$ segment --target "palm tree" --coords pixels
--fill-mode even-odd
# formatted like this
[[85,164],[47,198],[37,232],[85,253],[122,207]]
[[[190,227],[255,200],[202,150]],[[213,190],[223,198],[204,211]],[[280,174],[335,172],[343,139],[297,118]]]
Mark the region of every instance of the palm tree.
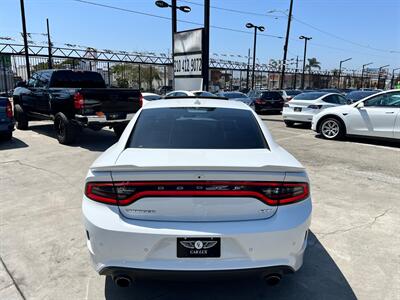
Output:
[[321,69],[320,62],[315,58],[308,58],[310,59],[306,59],[308,60],[308,64],[306,66],[309,70],[310,73],[313,68],[320,70]]

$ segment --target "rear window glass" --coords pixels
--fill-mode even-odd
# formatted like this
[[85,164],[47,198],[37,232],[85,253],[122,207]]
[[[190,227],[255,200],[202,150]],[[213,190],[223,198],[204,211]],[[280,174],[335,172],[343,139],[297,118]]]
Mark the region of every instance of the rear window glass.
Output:
[[146,109],[142,110],[133,130],[127,146],[129,148],[152,148],[175,149],[246,149],[269,148],[257,121],[251,111],[246,110],[222,108],[181,107],[179,108],[160,108]]
[[261,97],[262,99],[273,100],[279,100],[283,99],[280,93],[278,92],[262,92]]
[[298,95],[293,98],[295,100],[314,100],[318,98],[323,96],[324,95],[328,93],[324,92],[309,92],[307,93],[303,93]]
[[58,71],[54,72],[51,78],[50,87],[59,88],[105,88],[105,84],[104,80],[100,74],[96,72],[82,71],[72,71],[66,70],[64,71]]

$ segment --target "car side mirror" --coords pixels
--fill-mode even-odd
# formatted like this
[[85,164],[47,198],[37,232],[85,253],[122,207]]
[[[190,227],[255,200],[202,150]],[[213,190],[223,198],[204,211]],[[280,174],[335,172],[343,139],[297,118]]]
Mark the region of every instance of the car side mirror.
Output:
[[26,81],[19,81],[16,85],[16,87],[27,87],[27,85]]
[[348,98],[347,103],[349,105],[353,103],[350,99],[349,100]]
[[361,109],[365,107],[364,104],[364,102],[361,102],[357,104],[356,108]]

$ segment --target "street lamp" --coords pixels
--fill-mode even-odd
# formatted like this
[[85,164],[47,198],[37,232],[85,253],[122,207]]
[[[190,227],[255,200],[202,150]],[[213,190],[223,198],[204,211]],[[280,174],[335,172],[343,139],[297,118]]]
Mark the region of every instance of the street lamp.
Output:
[[265,27],[263,26],[257,26],[251,23],[247,23],[246,26],[246,28],[250,28],[248,29],[254,28],[254,38],[253,53],[253,57],[252,76],[252,89],[254,89],[255,75],[255,70],[256,52],[256,48],[257,30],[258,30],[261,32],[265,31]]
[[341,75],[342,63],[343,63],[352,59],[353,58],[350,58],[340,61],[339,69],[338,80],[338,88],[340,88],[340,81]]
[[178,9],[183,12],[188,13],[192,10],[189,6],[177,6],[177,0],[171,0],[171,5],[166,2],[161,0],[155,1],[155,3],[156,7],[165,8],[171,8],[172,12],[172,56],[173,58],[174,48],[174,35],[177,31],[177,11]]
[[307,37],[302,35],[302,36],[299,37],[299,39],[304,39],[305,42],[304,49],[303,63],[302,78],[301,85],[302,89],[304,89],[305,77],[305,66],[306,58],[307,44],[308,40],[310,40],[313,38],[311,37]]
[[379,89],[380,84],[381,72],[383,68],[389,67],[389,65],[386,65],[379,67],[378,77],[377,88]]
[[364,73],[364,69],[366,65],[367,66],[373,64],[373,62],[369,63],[362,65],[361,81],[361,88],[363,88]]
[[400,68],[396,68],[392,70],[391,86],[391,89],[395,88],[394,87],[394,82],[395,72],[396,70],[400,70]]

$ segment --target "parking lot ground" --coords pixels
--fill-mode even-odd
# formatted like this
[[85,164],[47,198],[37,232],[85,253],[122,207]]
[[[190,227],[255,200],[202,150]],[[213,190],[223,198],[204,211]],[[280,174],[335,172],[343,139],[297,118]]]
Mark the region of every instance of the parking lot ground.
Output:
[[280,115],[262,115],[277,142],[294,155],[307,169],[310,176],[314,208],[309,243],[303,267],[297,274],[286,276],[278,286],[270,287],[258,280],[247,279],[219,282],[161,282],[149,281],[137,282],[131,289],[117,289],[110,280],[97,275],[90,266],[81,214],[81,200],[84,179],[89,166],[98,155],[117,140],[109,129],[96,132],[84,130],[80,140],[73,146],[61,146],[54,137],[51,122],[32,122],[29,131],[15,131],[12,142],[0,142],[0,299],[239,299],[400,299],[400,215],[399,211],[400,163],[400,145],[392,143],[379,143],[363,140],[328,141],[315,137],[315,133],[304,127],[286,128]]

